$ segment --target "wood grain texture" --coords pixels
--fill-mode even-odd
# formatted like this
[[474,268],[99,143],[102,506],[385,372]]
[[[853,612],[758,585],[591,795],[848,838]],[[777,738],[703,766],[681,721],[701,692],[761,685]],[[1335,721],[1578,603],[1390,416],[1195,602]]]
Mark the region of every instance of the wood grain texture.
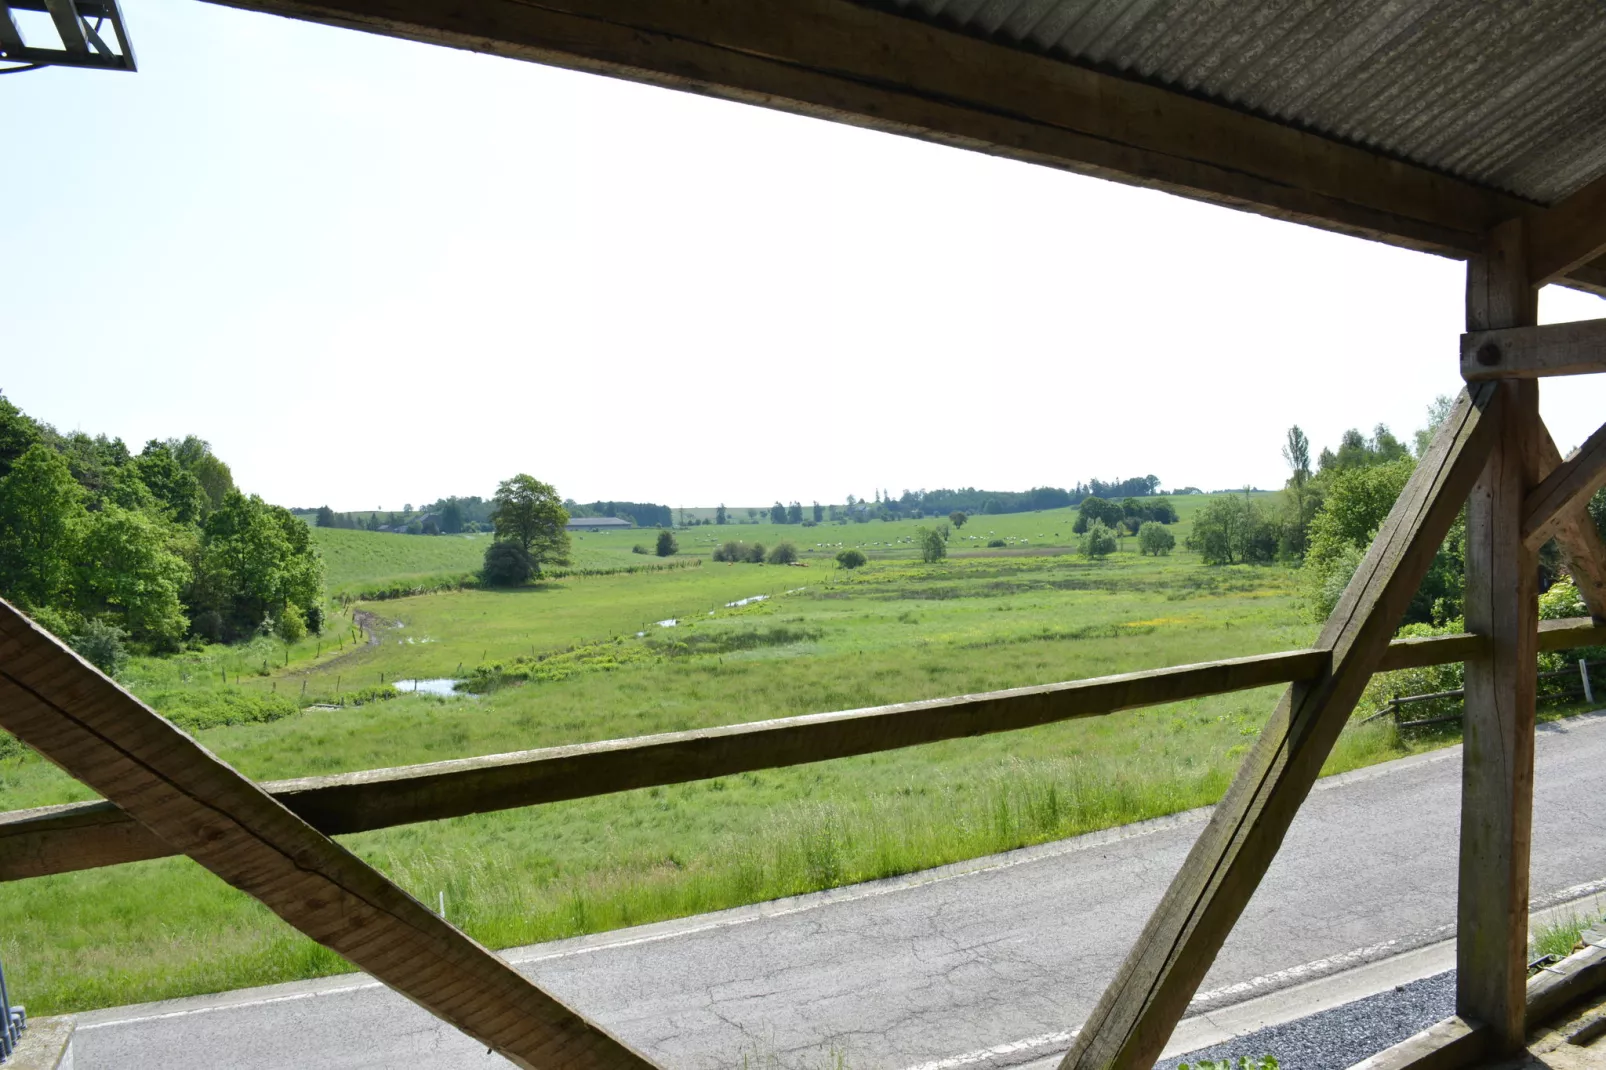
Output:
[[[1522,541],[1523,504],[1529,489],[1538,482],[1538,384],[1530,378],[1499,381],[1500,436],[1467,502],[1465,613],[1466,629],[1489,638],[1485,652],[1466,661],[1463,727],[1463,770],[1458,886],[1457,1015],[1483,1022],[1490,1030],[1490,1044],[1500,1052],[1515,1051],[1525,1040],[1525,993],[1538,631],[1537,556]],[[1531,327],[1537,319],[1537,293],[1527,277],[1526,234],[1519,223],[1492,232],[1488,250],[1468,262],[1466,318],[1469,331]]]
[[1512,378],[1538,378],[1592,373],[1606,371],[1606,319],[1533,326],[1471,330],[1461,336],[1461,374],[1466,381],[1476,381]]
[[1537,287],[1556,280],[1606,254],[1606,176],[1590,183],[1547,211],[1531,215],[1528,221],[1530,230],[1527,277]]
[[[1603,425],[1562,463],[1541,467],[1542,480],[1525,498],[1522,535],[1528,549],[1539,550],[1567,521],[1567,513],[1578,514],[1596,491],[1606,484],[1606,425]],[[1550,444],[1554,451],[1553,438]]]
[[[720,730],[727,742],[705,744],[705,730],[264,783],[261,787],[324,834],[335,835],[628,790],[622,786],[660,786],[793,764],[804,754],[826,754],[809,742],[787,754],[762,741],[748,749],[742,737],[788,725],[826,734],[836,719],[857,717],[863,710],[734,726]],[[0,882],[164,857],[180,853],[113,805],[100,800],[0,813]],[[1133,707],[1112,704],[1147,698],[1169,701],[1224,693],[1213,689],[1225,685],[1234,690],[1313,677],[1327,659],[1317,651],[1293,652],[1156,671],[1170,679],[1166,688],[1139,695],[1122,676],[1075,682],[1076,706],[1066,708],[1072,716],[1093,716]],[[1378,667],[1382,672],[1462,661],[1482,650],[1483,637],[1466,634],[1393,640]],[[1606,624],[1580,618],[1541,622],[1540,650],[1561,650],[1606,643]],[[658,753],[701,747],[708,748],[700,761],[658,761]],[[903,715],[918,720],[950,703],[974,701],[963,698],[916,704]],[[897,735],[887,735],[874,742],[902,746]],[[933,720],[926,741],[952,737],[930,734],[942,725]],[[707,773],[717,759],[724,773]],[[980,732],[1012,730],[984,725]],[[718,757],[715,747],[731,749]]]
[[1132,950],[1096,1006],[1061,1065],[1064,1070],[1146,1070],[1153,1065],[1225,939],[1263,877],[1370,676],[1379,665],[1403,613],[1495,445],[1499,429],[1500,389],[1481,383],[1463,392],[1400,496],[1322,632],[1317,646],[1333,651],[1330,670],[1312,682],[1295,684],[1285,695]]
[[1480,248],[1483,232],[1502,219],[1544,209],[1495,191],[1244,112],[840,0],[790,0],[785,4],[757,4],[749,0],[480,0],[472,4],[423,0],[226,0],[233,6],[582,70],[814,116],[1170,191],[1224,205],[1419,249],[1460,256]]
[[321,833],[72,653],[7,603],[0,602],[0,726],[112,801],[149,830],[232,885],[260,900],[287,922],[437,1016],[524,1067],[641,1068],[651,1064],[546,993]]

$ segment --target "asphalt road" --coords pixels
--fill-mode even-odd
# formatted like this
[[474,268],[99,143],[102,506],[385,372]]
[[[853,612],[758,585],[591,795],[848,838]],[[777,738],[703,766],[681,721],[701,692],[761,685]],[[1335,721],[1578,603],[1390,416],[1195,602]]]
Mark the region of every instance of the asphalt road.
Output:
[[[681,921],[507,952],[521,970],[667,1067],[827,1067],[840,1055],[852,1070],[956,1067],[1026,1061],[1066,1044],[1067,1031],[1085,1016],[1186,853],[1207,813],[1199,811],[900,879]],[[1458,747],[1322,781],[1299,815],[1276,862],[1205,982],[1196,1013],[1446,939],[1453,930],[1459,797]],[[79,1070],[429,1067],[436,1070],[510,1065],[361,975],[96,1012],[81,1017],[76,1050]],[[1606,888],[1606,811],[1598,805],[1606,754],[1606,715],[1593,715],[1543,727],[1538,744],[1532,883],[1536,908]],[[1009,1053],[981,1060],[974,1053],[997,1046]]]

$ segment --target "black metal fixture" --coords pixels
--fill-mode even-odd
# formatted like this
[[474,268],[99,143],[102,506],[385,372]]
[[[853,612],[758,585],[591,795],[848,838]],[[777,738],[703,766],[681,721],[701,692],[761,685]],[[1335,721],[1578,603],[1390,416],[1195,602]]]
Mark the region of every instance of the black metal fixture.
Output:
[[[10,73],[50,66],[64,66],[127,71],[136,71],[135,57],[117,0],[0,0],[0,73]],[[62,47],[36,47],[27,43],[14,15],[15,10],[48,13]],[[108,44],[106,37],[112,38],[114,44]]]

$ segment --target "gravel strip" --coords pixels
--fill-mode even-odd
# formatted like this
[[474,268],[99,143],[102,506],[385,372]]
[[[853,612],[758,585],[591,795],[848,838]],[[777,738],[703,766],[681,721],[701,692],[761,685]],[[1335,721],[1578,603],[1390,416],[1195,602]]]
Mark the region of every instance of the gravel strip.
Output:
[[1281,1070],[1332,1070],[1336,1067],[1348,1067],[1423,1030],[1455,1012],[1455,974],[1452,970],[1332,1009],[1255,1032],[1236,1039],[1160,1062],[1155,1070],[1173,1070],[1183,1063],[1195,1064],[1200,1060],[1257,1059],[1268,1053],[1277,1059]]

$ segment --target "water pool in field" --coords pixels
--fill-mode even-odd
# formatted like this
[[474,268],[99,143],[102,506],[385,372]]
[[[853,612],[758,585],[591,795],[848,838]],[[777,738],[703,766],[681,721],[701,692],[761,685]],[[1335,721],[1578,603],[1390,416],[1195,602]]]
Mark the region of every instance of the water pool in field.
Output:
[[435,679],[407,679],[394,681],[393,686],[402,694],[419,693],[448,697],[471,697],[470,693],[457,690],[458,681],[451,678],[439,678]]

